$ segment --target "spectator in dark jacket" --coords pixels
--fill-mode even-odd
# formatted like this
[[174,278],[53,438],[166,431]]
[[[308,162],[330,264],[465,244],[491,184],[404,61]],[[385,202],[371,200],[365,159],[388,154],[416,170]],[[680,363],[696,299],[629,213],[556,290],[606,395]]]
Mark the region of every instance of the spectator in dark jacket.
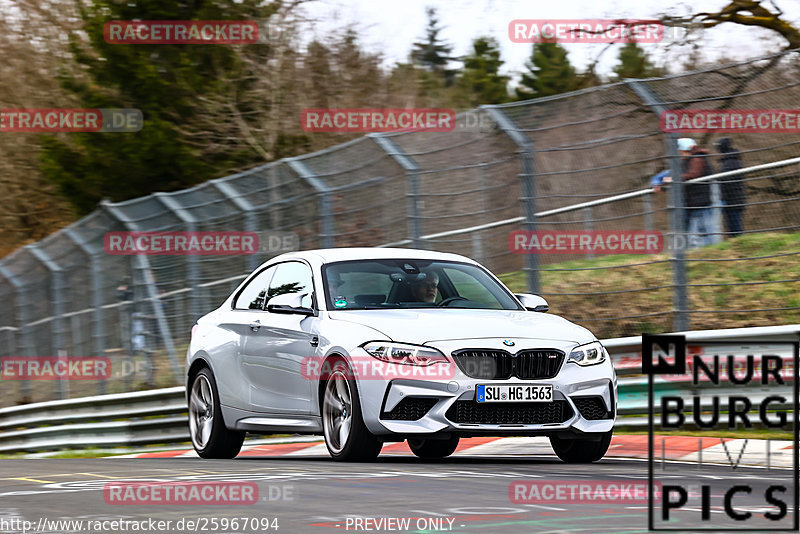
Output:
[[[746,186],[744,181],[744,174],[738,174],[720,178],[721,194],[725,206],[723,211],[726,222],[727,231],[730,236],[735,237],[741,234],[743,229],[743,218],[746,201]],[[742,168],[739,151],[733,147],[731,139],[726,136],[716,141],[717,151],[721,154],[720,159],[721,172],[737,170]]]
[[[691,241],[694,246],[704,246],[711,243],[712,221],[711,198],[711,185],[706,182],[691,184],[685,184],[684,189],[686,231],[692,235]],[[690,138],[680,138],[678,142],[678,148],[682,158],[682,179],[684,183],[694,179],[712,174],[713,170],[708,159],[709,154],[707,150],[699,148],[694,140]]]

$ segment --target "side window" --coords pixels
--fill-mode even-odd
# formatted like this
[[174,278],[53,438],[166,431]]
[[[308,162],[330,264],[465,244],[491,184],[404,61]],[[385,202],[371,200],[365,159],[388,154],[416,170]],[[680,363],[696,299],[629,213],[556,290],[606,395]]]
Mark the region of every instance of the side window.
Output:
[[259,274],[249,282],[235,300],[234,305],[234,309],[252,309],[263,310],[266,305],[266,297],[271,279],[272,279],[277,267],[273,266],[266,269]]
[[490,308],[499,309],[504,308],[498,300],[489,290],[486,286],[470,274],[459,269],[447,268],[443,269],[455,288],[459,296],[465,297],[470,300],[482,303]]
[[269,286],[266,297],[267,303],[272,298],[279,295],[290,293],[298,293],[305,294],[300,305],[311,309],[313,288],[311,269],[307,265],[295,261],[278,264],[276,273]]

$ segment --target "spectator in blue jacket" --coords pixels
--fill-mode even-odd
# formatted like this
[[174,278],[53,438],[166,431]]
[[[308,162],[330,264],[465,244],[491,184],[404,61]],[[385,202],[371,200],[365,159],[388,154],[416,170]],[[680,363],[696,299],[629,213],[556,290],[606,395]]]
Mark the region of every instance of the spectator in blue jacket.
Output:
[[650,187],[657,193],[661,191],[663,186],[671,182],[670,171],[668,170],[664,170],[653,176],[650,181]]

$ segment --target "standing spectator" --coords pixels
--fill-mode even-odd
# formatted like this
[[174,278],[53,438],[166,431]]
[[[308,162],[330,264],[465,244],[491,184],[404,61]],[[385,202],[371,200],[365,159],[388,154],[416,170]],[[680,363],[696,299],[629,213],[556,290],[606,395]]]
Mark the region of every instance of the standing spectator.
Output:
[[712,169],[708,159],[709,155],[708,151],[699,147],[692,138],[679,138],[678,143],[678,149],[682,157],[682,178],[684,185],[685,222],[687,231],[691,236],[690,241],[692,245],[703,246],[712,243],[710,234],[712,230],[711,189],[710,184],[706,182],[691,184],[685,183],[690,180],[712,174]]
[[[746,201],[746,187],[744,181],[744,173],[720,178],[722,199],[725,206],[723,211],[726,222],[727,232],[732,238],[742,234],[743,228],[743,218]],[[731,139],[724,136],[716,141],[717,151],[721,154],[720,158],[721,172],[737,170],[742,168],[739,151],[733,147]]]

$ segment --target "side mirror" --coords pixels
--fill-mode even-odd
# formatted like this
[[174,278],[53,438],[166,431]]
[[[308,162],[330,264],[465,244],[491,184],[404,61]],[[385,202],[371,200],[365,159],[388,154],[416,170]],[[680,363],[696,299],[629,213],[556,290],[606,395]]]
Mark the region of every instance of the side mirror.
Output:
[[546,300],[540,296],[531,294],[515,294],[515,295],[526,310],[543,313],[549,311],[549,306]]
[[302,307],[302,301],[303,297],[307,296],[307,293],[286,293],[274,297],[269,300],[267,304],[267,311],[273,313],[298,314],[308,316],[313,316],[317,314],[312,308]]

